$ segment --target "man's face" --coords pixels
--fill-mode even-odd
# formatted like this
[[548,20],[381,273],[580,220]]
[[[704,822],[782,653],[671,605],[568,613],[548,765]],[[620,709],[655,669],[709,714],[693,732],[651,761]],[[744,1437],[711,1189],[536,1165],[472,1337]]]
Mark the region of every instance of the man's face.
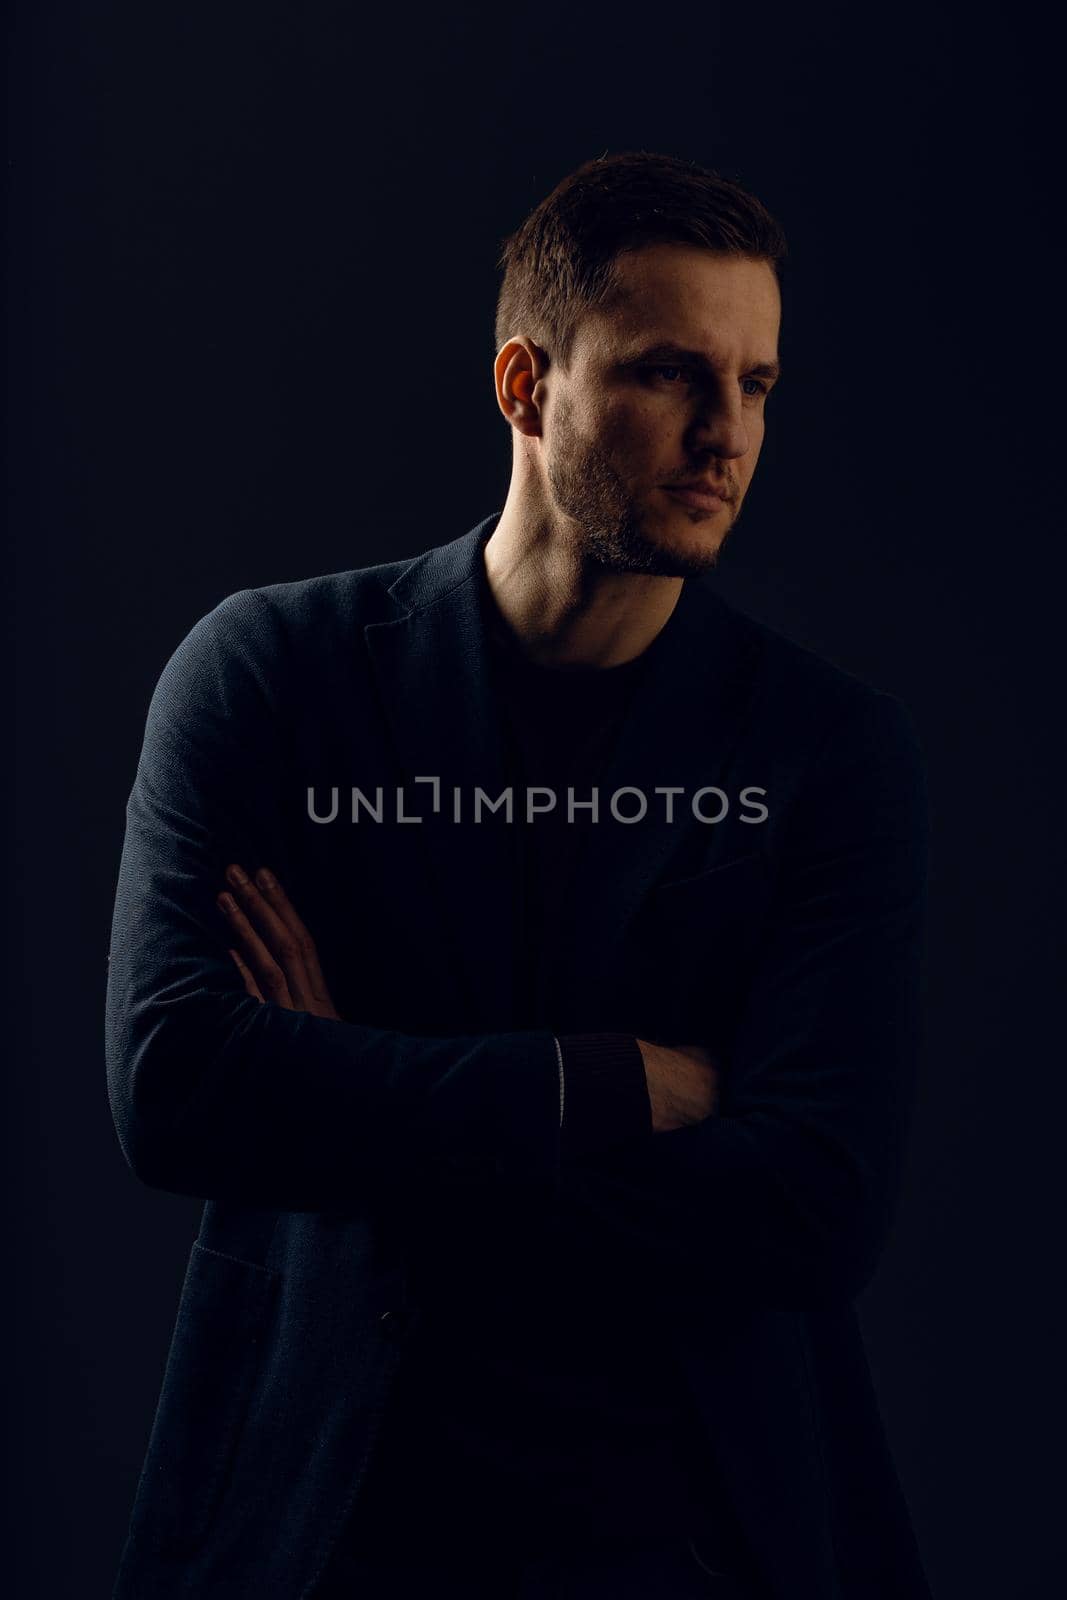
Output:
[[[781,298],[773,271],[766,261],[718,254],[673,242],[623,254],[616,263],[620,294],[582,319],[577,331],[568,373],[550,364],[542,418],[544,471],[558,509],[577,523],[583,549],[592,560],[614,571],[637,571],[665,576],[695,576],[712,566],[740,511],[764,437],[766,396],[776,377]],[[696,478],[720,487],[724,499],[711,510],[691,504],[670,488]]]

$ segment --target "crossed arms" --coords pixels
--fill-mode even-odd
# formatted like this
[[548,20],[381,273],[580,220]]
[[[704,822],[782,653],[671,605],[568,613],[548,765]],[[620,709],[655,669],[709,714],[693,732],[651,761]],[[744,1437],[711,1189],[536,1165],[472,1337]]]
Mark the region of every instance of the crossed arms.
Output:
[[716,1282],[766,1304],[803,1305],[853,1296],[874,1271],[894,1211],[917,1053],[922,919],[925,898],[926,808],[921,754],[907,714],[895,699],[870,691],[850,702],[816,748],[785,827],[776,898],[733,1043],[718,1114],[561,1167],[555,1041],[548,1030],[432,1038],[340,1020],[320,992],[317,1011],[259,1001],[217,935],[216,891],[225,865],[245,853],[270,862],[280,831],[269,786],[248,779],[269,769],[276,749],[276,617],[246,592],[232,596],[196,625],[166,665],[152,700],[127,822],[113,921],[106,1022],[109,1088],[120,1143],[135,1173],[152,1186],[278,1210],[351,1210],[454,1171],[562,1184],[609,1232],[670,1267],[713,1270]]
[[[229,949],[247,993],[261,1005],[269,1001],[289,1009],[342,1021],[329,993],[313,937],[274,873],[262,866],[251,878],[239,863],[229,863],[225,874],[230,888],[220,892],[216,900],[239,945]],[[649,1096],[652,1132],[663,1132],[691,1125],[713,1113],[718,1096],[719,1072],[706,1049],[699,1045],[673,1047],[638,1039]]]

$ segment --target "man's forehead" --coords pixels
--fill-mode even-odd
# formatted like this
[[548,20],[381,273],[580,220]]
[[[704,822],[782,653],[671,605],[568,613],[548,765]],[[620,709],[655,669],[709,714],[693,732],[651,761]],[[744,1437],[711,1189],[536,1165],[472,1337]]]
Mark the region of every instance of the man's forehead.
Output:
[[615,291],[604,304],[621,323],[634,324],[644,320],[652,308],[665,315],[696,314],[703,308],[747,313],[761,318],[776,317],[780,303],[778,286],[770,264],[754,258],[718,256],[706,250],[660,253],[652,261],[622,257],[618,264]]
[[657,249],[625,254],[618,259],[614,289],[589,318],[583,320],[592,344],[604,350],[661,342],[708,351],[739,336],[760,346],[760,354],[769,359],[775,355],[780,314],[780,296],[770,264],[753,258],[720,256],[701,249]]
[[654,290],[669,292],[694,285],[712,286],[743,282],[772,286],[776,281],[773,268],[765,258],[681,242],[667,242],[621,251],[614,257],[612,279],[619,287],[635,292]]

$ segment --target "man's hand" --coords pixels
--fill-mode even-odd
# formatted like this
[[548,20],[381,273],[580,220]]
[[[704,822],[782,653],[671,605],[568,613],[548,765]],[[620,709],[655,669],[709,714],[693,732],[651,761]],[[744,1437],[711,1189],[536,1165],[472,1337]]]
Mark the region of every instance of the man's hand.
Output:
[[220,892],[217,901],[240,947],[229,951],[243,979],[246,992],[261,1003],[268,1000],[284,1008],[340,1021],[321,971],[314,941],[280,885],[268,869],[260,868],[253,882],[238,864],[229,865],[225,873],[234,893]]
[[638,1039],[637,1043],[643,1057],[652,1114],[653,1132],[669,1131],[701,1122],[714,1113],[718,1099],[718,1073],[707,1050],[699,1045],[669,1046]]

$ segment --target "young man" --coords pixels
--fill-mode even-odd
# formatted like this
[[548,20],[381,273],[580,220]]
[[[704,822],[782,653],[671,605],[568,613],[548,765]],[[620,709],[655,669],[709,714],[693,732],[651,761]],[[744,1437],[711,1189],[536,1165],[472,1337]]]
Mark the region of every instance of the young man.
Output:
[[504,510],[416,558],[232,595],[196,625],[169,661],[154,695],[130,807],[113,924],[107,1023],[111,1101],[126,1158],[147,1184],[206,1198],[115,1596],[305,1600],[394,1594],[916,1600],[929,1594],[880,1423],[852,1301],[874,1271],[894,1213],[916,1056],[927,823],[921,752],[902,705],[730,608],[707,581],[752,482],[778,366],[780,229],[738,185],[677,159],[633,153],[588,163],[557,186],[507,242],[496,326],[495,393],[514,440],[512,480]]

